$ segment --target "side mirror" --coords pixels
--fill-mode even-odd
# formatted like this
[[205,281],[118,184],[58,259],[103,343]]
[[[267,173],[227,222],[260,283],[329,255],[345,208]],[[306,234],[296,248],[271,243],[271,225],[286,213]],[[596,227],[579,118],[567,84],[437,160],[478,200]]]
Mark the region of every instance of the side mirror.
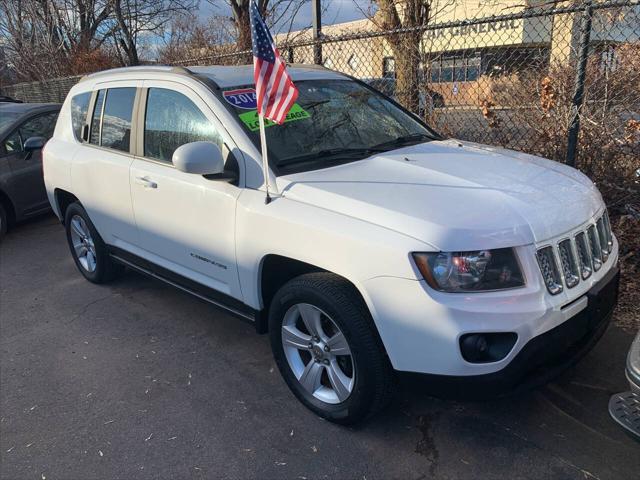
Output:
[[224,160],[220,148],[213,142],[199,141],[182,145],[175,150],[172,157],[172,164],[179,170],[186,173],[205,175],[221,174],[224,170]]
[[24,143],[23,148],[25,152],[31,152],[42,149],[45,143],[46,143],[46,139],[43,137],[36,136],[38,137],[29,137]]

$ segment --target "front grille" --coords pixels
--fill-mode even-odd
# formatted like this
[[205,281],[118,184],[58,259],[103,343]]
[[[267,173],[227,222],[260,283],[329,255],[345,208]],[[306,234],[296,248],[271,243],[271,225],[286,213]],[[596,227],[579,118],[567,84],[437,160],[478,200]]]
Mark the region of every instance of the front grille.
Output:
[[558,247],[558,251],[560,259],[560,263],[567,288],[573,288],[579,283],[578,268],[570,239],[567,239],[559,243]]
[[548,245],[538,249],[537,254],[538,263],[547,289],[553,296],[562,292],[564,286],[570,289],[578,285],[581,279],[585,280],[591,276],[592,272],[598,271],[607,260],[612,251],[613,245],[613,237],[608,216],[606,212],[584,230],[579,232],[572,238],[564,238],[555,246]]
[[583,280],[588,278],[592,273],[592,265],[588,242],[586,236],[585,232],[580,232],[575,238],[576,247],[577,251],[580,268],[581,275]]
[[538,250],[537,255],[539,265],[548,290],[553,296],[563,291],[562,281],[557,266],[553,249],[553,247],[549,246]]
[[592,260],[594,271],[598,271],[601,267],[603,263],[602,256],[602,251],[600,245],[598,234],[597,234],[595,225],[591,225],[587,230],[587,236],[589,241]]

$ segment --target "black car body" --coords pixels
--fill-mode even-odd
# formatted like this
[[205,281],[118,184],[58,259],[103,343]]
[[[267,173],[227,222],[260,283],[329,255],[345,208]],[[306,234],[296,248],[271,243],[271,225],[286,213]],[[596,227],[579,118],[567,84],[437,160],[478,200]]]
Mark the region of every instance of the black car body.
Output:
[[52,135],[60,108],[60,104],[40,104],[0,102],[0,239],[11,224],[45,212],[50,209],[43,180],[41,151],[44,144]]

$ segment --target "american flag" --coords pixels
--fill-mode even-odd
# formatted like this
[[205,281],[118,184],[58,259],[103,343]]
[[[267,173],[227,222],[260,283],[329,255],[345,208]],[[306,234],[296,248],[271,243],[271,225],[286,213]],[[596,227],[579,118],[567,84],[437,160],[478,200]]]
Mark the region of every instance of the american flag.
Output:
[[280,56],[273,39],[259,12],[258,8],[254,0],[250,1],[250,17],[252,36],[252,47],[254,63],[254,77],[256,88],[258,112],[268,119],[280,124],[284,122],[287,114],[298,97],[298,91],[287,72],[285,63]]

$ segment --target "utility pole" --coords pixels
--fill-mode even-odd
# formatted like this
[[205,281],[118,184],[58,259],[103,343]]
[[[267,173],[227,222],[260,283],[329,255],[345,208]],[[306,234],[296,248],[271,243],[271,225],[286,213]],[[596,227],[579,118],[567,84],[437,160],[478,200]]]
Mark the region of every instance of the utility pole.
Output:
[[571,108],[571,117],[568,129],[568,135],[566,157],[566,163],[571,166],[575,166],[578,146],[578,139],[580,127],[580,116],[584,99],[584,91],[589,50],[590,37],[592,25],[592,21],[593,9],[591,0],[585,1],[585,8],[582,15],[578,55],[576,72],[575,87]]
[[312,16],[313,38],[314,43],[313,47],[314,57],[314,63],[320,65],[323,63],[322,58],[322,46],[320,42],[321,36],[321,9],[320,0],[312,0]]

